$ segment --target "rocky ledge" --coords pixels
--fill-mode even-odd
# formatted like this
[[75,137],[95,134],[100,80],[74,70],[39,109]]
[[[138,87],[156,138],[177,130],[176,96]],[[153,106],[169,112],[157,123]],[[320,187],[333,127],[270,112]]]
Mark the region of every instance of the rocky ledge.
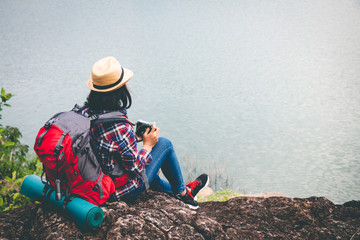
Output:
[[88,232],[81,232],[70,218],[62,212],[55,211],[45,205],[36,204],[30,205],[10,211],[0,213],[0,239],[7,239],[349,239],[353,240],[360,239],[360,201],[351,201],[341,205],[336,205],[325,198],[319,197],[311,197],[306,199],[279,197],[260,198],[256,197],[238,197],[225,202],[211,202],[201,203],[199,209],[195,211],[188,208],[181,202],[165,194],[149,191],[134,204],[128,205],[123,202],[111,203],[103,207],[105,217],[103,222],[99,227]]

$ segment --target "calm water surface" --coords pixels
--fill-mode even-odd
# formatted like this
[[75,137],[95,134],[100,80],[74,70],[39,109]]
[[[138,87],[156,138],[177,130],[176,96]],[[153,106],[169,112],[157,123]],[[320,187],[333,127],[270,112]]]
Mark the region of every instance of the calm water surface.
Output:
[[163,0],[145,1],[34,1],[0,0],[0,85],[17,96],[11,100],[12,108],[4,110],[2,124],[16,126],[23,132],[23,141],[31,147],[39,127],[55,112],[68,110],[76,103],[83,103],[88,93],[86,83],[92,64],[104,56],[113,55],[126,67],[134,71],[135,76],[129,85],[135,101],[128,115],[131,120],[143,119],[157,122],[163,136],[172,139],[179,156],[198,168],[215,168],[229,175],[235,189],[248,193],[276,191],[295,197],[324,196],[337,203],[360,198],[360,2],[355,0],[322,0],[288,1],[282,0],[208,1],[167,1]]

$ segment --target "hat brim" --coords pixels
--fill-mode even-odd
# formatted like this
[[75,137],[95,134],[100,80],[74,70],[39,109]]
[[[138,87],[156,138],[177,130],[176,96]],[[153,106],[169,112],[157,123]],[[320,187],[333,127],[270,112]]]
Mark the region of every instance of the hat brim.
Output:
[[87,82],[87,85],[91,90],[99,92],[108,92],[113,91],[120,88],[121,87],[127,83],[133,76],[134,75],[132,71],[128,69],[124,68],[123,67],[124,75],[122,81],[117,85],[110,88],[104,89],[100,89],[94,88],[93,83],[92,77],[89,78]]

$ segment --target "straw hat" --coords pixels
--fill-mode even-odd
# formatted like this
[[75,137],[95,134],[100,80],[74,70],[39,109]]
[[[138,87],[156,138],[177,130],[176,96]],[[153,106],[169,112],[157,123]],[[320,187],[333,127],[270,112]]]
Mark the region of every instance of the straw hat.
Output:
[[99,92],[107,92],[115,90],[121,87],[127,83],[133,76],[133,72],[132,71],[122,67],[118,61],[113,57],[109,56],[99,60],[93,65],[91,72],[91,76],[88,80],[87,85],[90,89]]

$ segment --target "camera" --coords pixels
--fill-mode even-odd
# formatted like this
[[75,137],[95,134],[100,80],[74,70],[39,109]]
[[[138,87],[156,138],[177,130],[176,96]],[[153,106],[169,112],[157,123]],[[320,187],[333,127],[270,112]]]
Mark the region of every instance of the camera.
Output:
[[138,120],[135,125],[136,126],[136,130],[135,132],[138,137],[142,137],[145,132],[149,127],[151,129],[148,131],[151,131],[152,127],[152,123],[147,122],[142,120]]

